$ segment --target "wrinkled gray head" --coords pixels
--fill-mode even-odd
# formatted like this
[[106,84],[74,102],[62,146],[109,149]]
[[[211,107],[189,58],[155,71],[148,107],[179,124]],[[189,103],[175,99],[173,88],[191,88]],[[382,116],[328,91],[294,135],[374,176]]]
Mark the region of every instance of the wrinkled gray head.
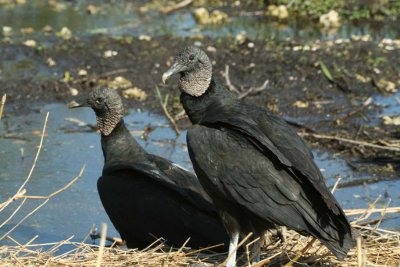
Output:
[[121,98],[118,93],[114,90],[106,88],[96,88],[90,92],[88,96],[82,103],[75,104],[69,107],[71,108],[84,107],[90,107],[96,112],[97,125],[102,134],[107,136],[112,132],[116,125],[120,122],[123,117],[123,106]]
[[199,96],[203,94],[208,88],[210,84],[212,76],[212,65],[209,58],[204,51],[196,47],[188,46],[178,53],[175,57],[173,65],[163,74],[162,79],[164,83],[171,76],[178,73],[180,74],[180,81],[179,88],[183,91],[193,96]]

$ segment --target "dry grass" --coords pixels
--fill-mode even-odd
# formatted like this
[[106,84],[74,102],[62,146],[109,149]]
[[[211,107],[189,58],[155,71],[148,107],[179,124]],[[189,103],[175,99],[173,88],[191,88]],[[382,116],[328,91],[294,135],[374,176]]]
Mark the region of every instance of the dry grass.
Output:
[[[192,266],[196,263],[206,266],[214,266],[214,264],[221,264],[226,258],[227,254],[205,253],[188,249],[171,250],[166,246],[159,242],[144,250],[129,250],[122,248],[111,248],[88,244],[84,242],[73,242],[68,239],[60,242],[45,244],[19,244],[14,239],[15,245],[0,247],[0,266],[58,266],[62,265],[69,266]],[[303,237],[292,231],[288,231],[286,242],[277,241],[270,244],[263,249],[263,263],[255,266],[297,266],[301,265],[330,266],[400,266],[400,232],[390,231],[369,226],[354,225],[360,232],[359,247],[352,249],[345,261],[340,262],[324,247],[317,241],[310,238]],[[238,266],[250,266],[246,257],[247,253],[243,253],[239,262]],[[67,252],[62,253],[58,252],[62,247],[67,248]]]
[[[9,208],[10,203],[20,202],[7,219],[0,223],[0,230],[14,219],[16,214],[20,212],[20,208],[30,201],[39,201],[40,203],[34,207],[19,221],[15,222],[15,226],[0,237],[0,242],[6,238],[15,244],[0,246],[0,266],[210,266],[221,265],[227,258],[227,254],[206,253],[202,250],[191,250],[186,248],[184,243],[180,249],[170,249],[158,240],[147,248],[143,250],[129,250],[117,247],[113,248],[105,247],[105,243],[107,227],[103,224],[100,244],[99,246],[86,243],[86,238],[81,242],[72,242],[72,237],[58,242],[43,244],[34,244],[37,235],[23,245],[12,237],[12,231],[55,196],[61,193],[73,184],[83,174],[84,166],[78,175],[62,188],[45,196],[27,195],[25,187],[30,180],[41,150],[48,118],[47,114],[43,128],[37,152],[28,175],[23,183],[16,192],[0,205],[0,213]],[[285,243],[280,240],[271,242],[264,247],[262,254],[263,260],[254,266],[350,266],[400,266],[400,232],[386,230],[379,227],[386,213],[400,212],[400,207],[393,207],[377,208],[378,198],[367,209],[347,210],[348,215],[360,215],[352,223],[353,227],[359,231],[360,236],[357,241],[357,247],[350,251],[345,261],[341,262],[337,261],[326,248],[313,238],[303,237],[292,231],[287,232]],[[249,255],[250,246],[241,241],[243,252],[238,260],[238,266],[251,266]],[[381,213],[380,218],[373,220],[369,218],[375,213]],[[251,241],[250,234],[246,238]]]

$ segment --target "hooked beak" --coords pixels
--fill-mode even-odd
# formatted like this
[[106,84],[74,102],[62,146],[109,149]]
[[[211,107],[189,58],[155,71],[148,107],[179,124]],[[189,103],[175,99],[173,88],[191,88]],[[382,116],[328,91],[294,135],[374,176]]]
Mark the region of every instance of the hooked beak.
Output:
[[165,84],[168,79],[173,75],[178,73],[184,71],[184,66],[183,66],[177,62],[175,62],[164,74],[163,72],[162,79],[163,83]]
[[81,103],[79,103],[75,101],[73,101],[68,104],[68,108],[72,109],[73,108],[87,107],[91,107],[90,106],[87,102],[88,101],[84,101]]

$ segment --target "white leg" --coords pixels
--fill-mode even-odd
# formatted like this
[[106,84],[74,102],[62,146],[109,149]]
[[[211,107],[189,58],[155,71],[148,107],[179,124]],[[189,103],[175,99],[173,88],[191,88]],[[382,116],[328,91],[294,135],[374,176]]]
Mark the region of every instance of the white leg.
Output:
[[226,267],[235,267],[236,265],[236,256],[237,248],[239,237],[239,232],[235,232],[231,235],[230,240],[229,249],[228,258],[227,262]]

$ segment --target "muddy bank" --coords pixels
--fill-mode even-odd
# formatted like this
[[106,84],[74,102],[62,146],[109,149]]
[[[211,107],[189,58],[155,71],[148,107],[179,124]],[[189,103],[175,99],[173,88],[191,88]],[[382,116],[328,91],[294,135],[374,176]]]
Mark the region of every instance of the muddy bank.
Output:
[[[397,90],[400,80],[398,75],[400,56],[399,43],[395,41],[345,40],[314,42],[282,41],[278,42],[254,40],[245,38],[239,42],[237,38],[184,38],[167,36],[154,38],[116,37],[101,35],[95,35],[90,37],[67,40],[54,39],[51,44],[44,47],[30,47],[20,44],[1,43],[0,62],[10,62],[9,66],[3,63],[0,84],[2,91],[8,95],[6,112],[28,112],[32,103],[67,102],[83,95],[93,87],[111,85],[120,88],[121,92],[129,87],[136,87],[144,91],[148,97],[143,101],[126,100],[127,105],[161,112],[160,105],[155,93],[155,86],[159,87],[162,94],[170,94],[169,108],[172,114],[178,114],[181,110],[174,80],[165,85],[161,84],[161,74],[169,65],[175,52],[187,44],[199,45],[206,49],[214,62],[214,72],[221,81],[227,83],[224,75],[228,64],[230,82],[242,92],[246,92],[249,88],[261,86],[265,80],[269,81],[267,88],[255,95],[250,94],[245,100],[264,107],[297,123],[307,132],[313,132],[372,142],[382,140],[381,145],[399,138],[398,133],[399,128],[393,123],[384,124],[383,115],[393,116],[398,115],[399,97]],[[356,156],[364,161],[378,162],[389,175],[399,169],[399,153],[382,149],[376,149],[310,137],[311,142],[317,145],[327,146],[337,152],[349,156]],[[112,83],[116,77],[122,77],[132,83],[127,86],[123,83]],[[391,109],[387,112],[387,101],[391,102]],[[184,127],[189,124],[180,120],[180,125]],[[56,63],[50,67],[49,59]],[[107,51],[111,51],[112,56],[107,56]]]

